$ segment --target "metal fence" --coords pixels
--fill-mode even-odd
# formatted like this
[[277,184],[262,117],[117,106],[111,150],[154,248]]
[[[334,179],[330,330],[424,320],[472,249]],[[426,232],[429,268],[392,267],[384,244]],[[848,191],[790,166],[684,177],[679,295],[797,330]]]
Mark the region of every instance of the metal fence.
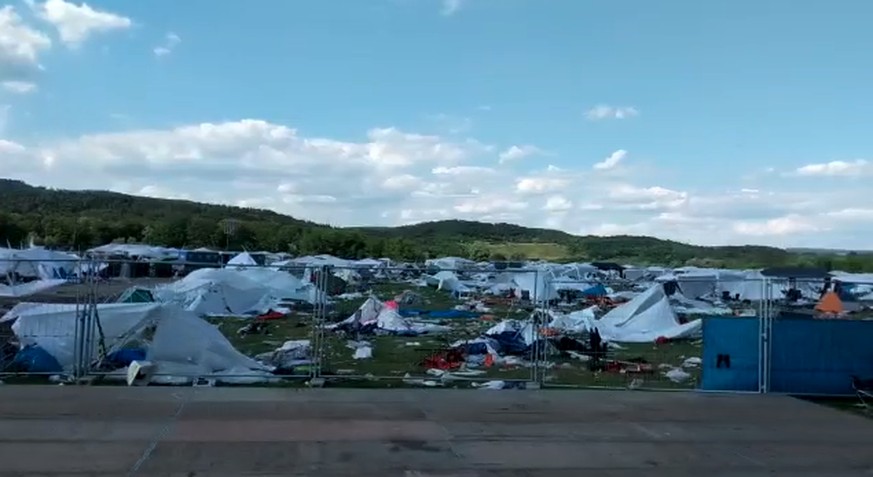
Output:
[[[559,277],[543,269],[428,270],[424,267],[344,266],[313,264],[270,266],[94,259],[71,261],[0,261],[0,307],[6,319],[0,323],[0,372],[6,380],[127,381],[130,362],[140,363],[148,380],[171,384],[241,384],[480,388],[555,387],[693,390],[698,389],[763,392],[772,390],[774,322],[792,314],[814,316],[806,304],[824,303],[822,280],[726,279],[664,279],[652,290],[620,277]],[[706,338],[709,315],[754,323],[750,332],[737,334],[731,342]],[[725,360],[746,385],[732,385],[718,377],[726,373]],[[743,355],[731,347],[739,343],[749,352]]]

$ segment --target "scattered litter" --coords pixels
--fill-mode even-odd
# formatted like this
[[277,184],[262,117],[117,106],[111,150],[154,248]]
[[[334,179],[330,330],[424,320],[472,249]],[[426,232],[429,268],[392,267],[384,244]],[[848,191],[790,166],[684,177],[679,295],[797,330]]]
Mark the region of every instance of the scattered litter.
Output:
[[373,352],[372,347],[368,346],[362,346],[364,347],[357,348],[352,358],[357,360],[361,359],[368,359],[372,358]]
[[680,368],[674,368],[664,374],[668,379],[675,383],[682,383],[690,379],[691,375]]
[[367,341],[355,341],[351,340],[346,343],[347,348],[354,350],[353,359],[368,359],[372,358],[373,350],[371,343]]
[[406,346],[415,347],[420,347],[422,343],[418,342],[406,342],[405,344]]
[[591,356],[581,353],[574,351],[567,351],[567,355],[568,353],[572,358],[577,359],[583,362],[587,362],[591,360]]
[[482,383],[473,383],[473,387],[483,390],[502,390],[506,385],[505,381],[489,381]]
[[702,363],[702,359],[698,357],[690,357],[686,359],[685,359],[682,365],[683,368],[694,368],[699,367]]

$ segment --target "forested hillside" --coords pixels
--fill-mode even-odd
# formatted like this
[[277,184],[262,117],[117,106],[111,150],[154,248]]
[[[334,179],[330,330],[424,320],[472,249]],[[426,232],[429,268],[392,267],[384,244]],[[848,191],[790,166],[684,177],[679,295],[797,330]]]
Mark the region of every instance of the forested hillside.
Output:
[[379,257],[413,260],[439,256],[463,256],[479,260],[542,258],[569,260],[595,260],[642,264],[754,267],[789,265],[813,265],[849,271],[873,270],[873,254],[833,255],[789,252],[778,248],[757,246],[727,247],[702,247],[648,237],[617,236],[613,237],[574,236],[564,232],[513,225],[452,220],[389,228],[334,228],[263,210],[140,197],[102,191],[70,191],[33,187],[19,181],[0,179],[0,244],[18,246],[30,241],[51,247],[80,250],[111,242],[145,243],[174,247],[195,247],[206,246],[235,249],[282,251],[300,254],[325,253],[348,258]]

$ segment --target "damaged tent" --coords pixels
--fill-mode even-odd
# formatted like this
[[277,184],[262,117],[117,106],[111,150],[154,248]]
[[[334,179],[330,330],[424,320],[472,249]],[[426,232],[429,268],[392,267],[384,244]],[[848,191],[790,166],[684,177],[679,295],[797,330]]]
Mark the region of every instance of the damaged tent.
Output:
[[[145,359],[155,365],[158,373],[182,376],[201,376],[231,371],[241,374],[267,371],[266,367],[238,352],[218,329],[194,315],[175,306],[155,303],[117,303],[96,306],[96,315],[99,326],[95,326],[92,349],[86,351],[96,362],[126,349],[145,349]],[[69,373],[75,365],[75,344],[77,312],[82,313],[82,308],[72,304],[21,303],[8,312],[0,321],[14,321],[12,328],[22,350],[37,348],[43,351],[57,363],[57,372]]]
[[662,285],[658,284],[651,287],[645,292],[639,295],[632,300],[612,310],[594,323],[605,341],[635,343],[645,343],[654,342],[660,338],[673,339],[689,338],[700,333],[702,320],[695,320],[684,324],[680,323],[665,293]]
[[74,276],[79,258],[70,254],[52,251],[37,246],[22,250],[0,248],[0,297],[24,297],[51,289],[66,283],[68,279]]
[[400,316],[398,304],[393,301],[383,302],[371,296],[360,306],[358,310],[345,320],[327,327],[329,329],[362,332],[378,331],[395,334],[408,335],[418,335],[432,333],[441,333],[451,331],[449,327],[414,320]]
[[253,268],[244,270],[224,269],[198,269],[177,282],[156,288],[154,294],[156,300],[166,303],[174,303],[201,316],[233,316],[256,315],[278,307],[282,301],[300,301],[314,304],[319,298],[325,299],[324,293],[319,291],[311,283],[305,283],[285,272],[261,268]]

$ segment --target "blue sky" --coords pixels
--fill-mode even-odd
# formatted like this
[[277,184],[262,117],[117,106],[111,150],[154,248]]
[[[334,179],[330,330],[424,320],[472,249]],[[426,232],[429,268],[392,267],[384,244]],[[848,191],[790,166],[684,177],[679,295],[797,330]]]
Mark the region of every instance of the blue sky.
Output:
[[259,2],[184,0],[67,2],[66,0],[8,2],[0,11],[0,174],[54,187],[110,189],[130,193],[262,207],[336,225],[389,225],[445,218],[464,218],[558,228],[578,234],[644,234],[702,244],[759,244],[873,248],[873,209],[868,198],[873,171],[871,98],[873,33],[866,25],[873,9],[871,2],[759,2],[523,0],[263,0]]

